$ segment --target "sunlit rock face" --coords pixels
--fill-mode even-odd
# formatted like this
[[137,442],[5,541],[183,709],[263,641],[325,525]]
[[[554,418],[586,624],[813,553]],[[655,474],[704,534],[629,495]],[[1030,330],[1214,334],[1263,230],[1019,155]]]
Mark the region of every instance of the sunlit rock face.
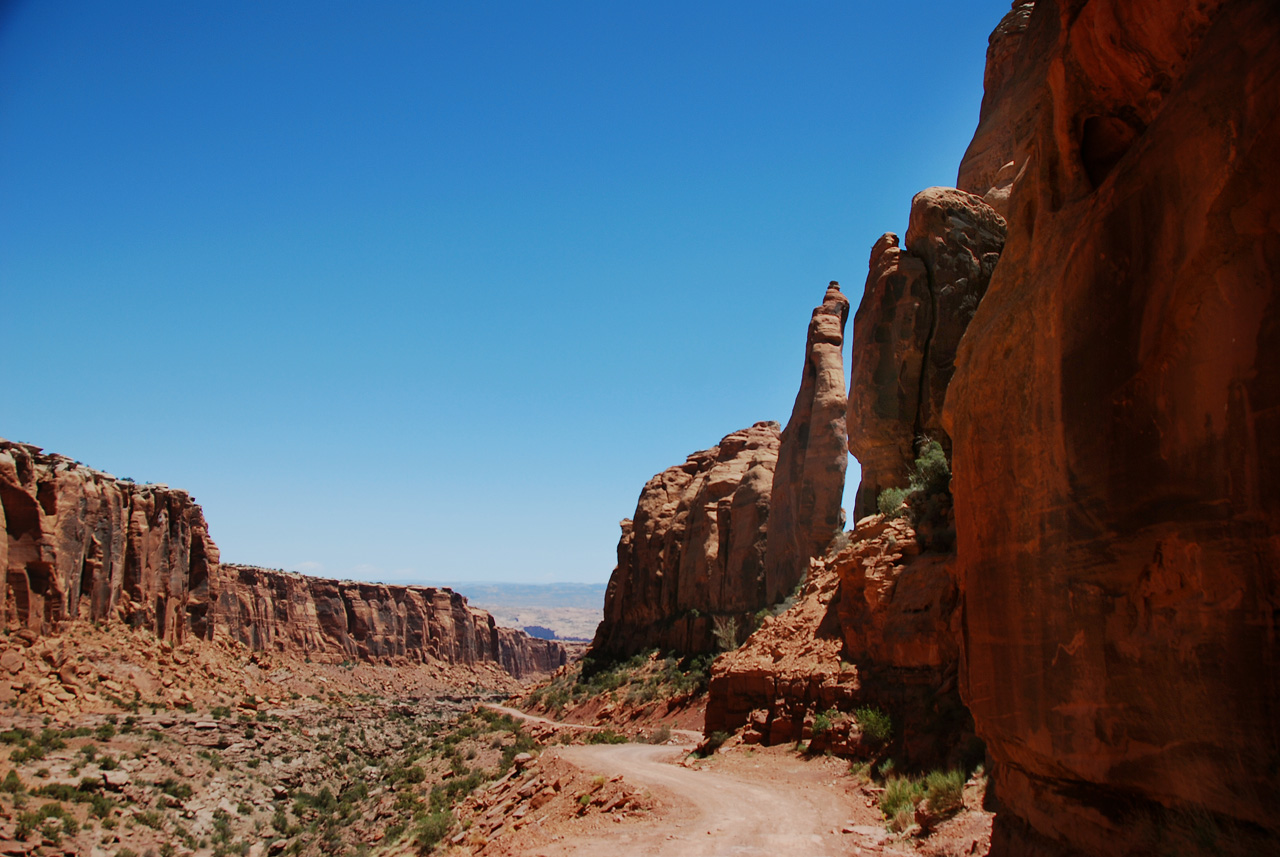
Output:
[[808,331],[801,384],[787,425],[782,434],[771,494],[770,519],[765,560],[765,603],[777,602],[790,593],[808,569],[810,558],[822,556],[835,536],[845,528],[842,501],[847,465],[846,397],[843,362],[844,333],[849,313],[849,302],[834,281],[827,288],[822,304],[813,310]]
[[208,576],[219,560],[201,510],[188,493],[161,485],[139,485],[89,468],[64,456],[44,453],[39,447],[0,440],[0,566],[6,574],[0,596],[0,616],[8,630],[26,629],[39,635],[54,633],[60,624],[78,619],[93,620],[119,618],[133,626],[148,628],[159,638],[172,642],[207,633]]
[[954,371],[955,351],[987,288],[1005,241],[1005,221],[978,196],[955,189],[936,187],[919,192],[912,201],[905,248],[894,233],[885,233],[872,248],[866,285],[854,322],[847,424],[849,448],[863,468],[854,510],[855,521],[876,512],[876,499],[885,488],[905,486],[922,438],[937,440],[949,451],[951,442],[941,424],[942,408]]
[[530,638],[521,631],[497,627],[490,613],[469,607],[461,596],[447,589],[326,580],[275,570],[221,564],[200,506],[185,492],[162,485],[139,485],[92,469],[63,456],[45,453],[37,447],[0,440],[0,566],[5,572],[0,608],[4,628],[34,637],[53,635],[69,621],[116,621],[147,629],[170,644],[192,639],[232,638],[256,650],[272,650],[322,658],[411,663],[435,660],[459,665],[497,664],[517,678],[551,671],[566,663],[566,652],[560,643]]
[[742,624],[765,604],[764,557],[770,498],[780,442],[779,424],[765,421],[725,436],[717,446],[691,454],[685,462],[655,475],[643,488],[633,518],[623,520],[617,563],[607,587],[604,614],[591,647],[591,655],[604,658],[630,655],[650,648],[689,653],[712,651],[715,646],[713,623],[716,616]]
[[1008,238],[984,298],[959,344],[942,421],[952,440],[959,585],[963,612],[962,692],[994,762],[994,786],[1001,805],[993,854],[1275,853],[1280,847],[1280,642],[1280,371],[1280,169],[1280,7],[1270,0],[1175,2],[1103,0],[1040,0],[1005,49],[993,50],[984,115],[960,176],[961,187],[983,197],[1012,174],[1007,196]]

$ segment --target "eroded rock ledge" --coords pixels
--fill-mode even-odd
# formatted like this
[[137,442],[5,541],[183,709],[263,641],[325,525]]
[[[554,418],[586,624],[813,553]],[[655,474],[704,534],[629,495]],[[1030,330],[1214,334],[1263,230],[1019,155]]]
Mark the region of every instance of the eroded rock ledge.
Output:
[[495,663],[517,678],[556,669],[567,661],[563,646],[496,625],[489,613],[468,606],[462,596],[447,589],[344,582],[245,566],[222,565],[201,510],[188,493],[162,485],[137,485],[33,446],[0,440],[0,565],[5,575],[0,597],[0,620],[5,628],[49,636],[69,621],[118,621],[151,630],[159,639],[173,643],[226,636],[259,650],[291,652],[321,658],[411,662],[435,660],[464,665]]

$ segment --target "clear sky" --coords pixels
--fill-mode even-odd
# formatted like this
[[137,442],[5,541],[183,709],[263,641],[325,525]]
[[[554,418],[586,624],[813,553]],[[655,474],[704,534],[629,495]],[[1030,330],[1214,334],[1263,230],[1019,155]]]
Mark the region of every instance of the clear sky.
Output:
[[268,2],[0,1],[0,367],[0,436],[37,444],[117,475],[183,487],[198,498],[225,560],[378,580],[606,581],[619,530],[649,476],[759,419],[787,420],[799,384],[808,316],[832,278],[860,300],[870,246],[883,231],[904,231],[911,195],[928,185],[950,185],[978,116],[986,41],[1010,0],[894,4],[859,2]]

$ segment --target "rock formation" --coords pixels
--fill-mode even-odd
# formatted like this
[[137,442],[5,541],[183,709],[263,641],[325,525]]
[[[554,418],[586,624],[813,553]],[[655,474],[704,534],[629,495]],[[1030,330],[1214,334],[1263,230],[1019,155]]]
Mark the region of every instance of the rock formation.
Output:
[[[814,716],[830,709],[851,713],[857,706],[877,706],[892,714],[895,732],[894,757],[902,764],[941,765],[970,749],[971,723],[961,704],[957,686],[959,651],[955,638],[957,591],[943,555],[922,553],[909,522],[875,516],[861,522],[844,548],[823,560],[815,560],[797,603],[781,615],[767,618],[739,649],[714,661],[706,713],[706,733],[744,729],[746,743],[780,744],[810,738]],[[825,746],[847,755],[867,755],[872,749],[855,732]]]
[[516,678],[553,670],[566,662],[565,650],[559,643],[531,638],[520,631],[497,627],[489,613],[469,607],[461,596],[447,589],[342,582],[250,567],[221,565],[201,510],[189,494],[160,485],[139,485],[93,470],[63,456],[44,453],[37,447],[0,440],[0,568],[5,569],[5,585],[0,595],[0,620],[5,628],[35,636],[53,635],[67,622],[120,620],[175,645],[190,639],[232,638],[257,650],[285,651],[338,659],[441,661],[457,664],[498,663]]
[[765,560],[765,603],[774,603],[786,597],[807,570],[810,558],[822,556],[834,537],[845,528],[842,501],[847,461],[846,398],[843,365],[843,339],[850,303],[833,280],[828,287],[822,304],[813,311],[808,331],[804,369],[791,416],[782,434],[772,488]]
[[594,656],[623,657],[653,647],[689,653],[714,650],[713,616],[731,618],[742,628],[751,614],[768,604],[764,580],[765,536],[780,438],[777,422],[762,422],[725,436],[717,446],[690,455],[683,464],[669,468],[649,479],[641,493],[633,519],[622,520],[617,562],[606,592],[604,615],[590,650]]
[[27,628],[39,634],[52,633],[61,622],[77,619],[98,620],[117,617],[133,626],[149,628],[158,638],[178,643],[191,633],[201,637],[207,630],[202,609],[191,607],[207,598],[209,573],[219,560],[200,509],[187,493],[160,485],[139,485],[92,470],[64,456],[43,454],[39,447],[0,440],[0,520],[6,531],[0,542],[0,565],[5,571],[5,587],[0,596],[0,617],[8,629]]
[[964,695],[994,761],[994,785],[1001,805],[993,854],[1275,853],[1280,841],[1280,641],[1280,447],[1269,442],[1280,436],[1280,173],[1280,9],[1273,0],[1211,0],[1201,3],[1040,0],[1011,56],[1005,56],[959,179],[962,188],[986,196],[995,182],[990,165],[1007,156],[1009,238],[990,286],[959,347],[944,420],[952,439],[959,578],[963,601]]
[[462,596],[448,589],[331,580],[248,566],[221,565],[217,576],[214,632],[236,640],[254,650],[289,652],[318,659],[398,662],[497,663],[516,678],[553,671],[566,663],[565,649],[557,643],[530,637],[518,630],[498,627],[490,613],[469,606]]
[[862,479],[855,503],[854,518],[859,519],[875,512],[877,497],[885,488],[904,486],[921,437],[936,439],[949,451],[949,441],[941,424],[942,405],[954,370],[955,349],[985,292],[1005,239],[1005,223],[997,213],[974,195],[948,188],[931,188],[917,194],[912,202],[905,250],[894,233],[886,233],[873,245],[866,288],[855,316],[848,412],[848,448],[862,464]]

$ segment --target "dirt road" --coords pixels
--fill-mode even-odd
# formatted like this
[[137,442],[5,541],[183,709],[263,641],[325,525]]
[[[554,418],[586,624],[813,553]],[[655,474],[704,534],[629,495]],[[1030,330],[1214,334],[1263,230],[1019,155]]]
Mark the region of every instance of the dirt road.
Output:
[[554,750],[563,758],[586,771],[611,776],[621,774],[628,782],[648,788],[681,810],[653,824],[596,833],[585,839],[569,838],[538,849],[548,857],[587,854],[615,857],[696,857],[794,854],[820,857],[850,854],[850,839],[837,831],[851,818],[852,804],[827,771],[805,770],[805,762],[779,765],[777,757],[759,757],[759,766],[732,771],[688,769],[671,763],[685,754],[676,747],[628,744],[575,746]]

